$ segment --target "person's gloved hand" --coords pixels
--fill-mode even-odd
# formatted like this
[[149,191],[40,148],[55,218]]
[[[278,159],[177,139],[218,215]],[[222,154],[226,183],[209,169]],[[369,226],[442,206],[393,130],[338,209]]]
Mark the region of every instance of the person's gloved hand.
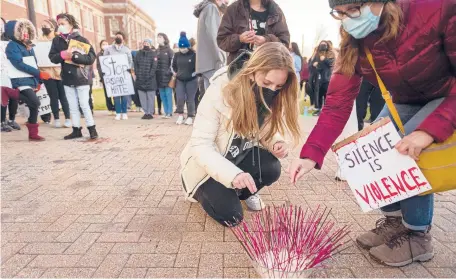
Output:
[[62,59],[67,60],[71,60],[72,58],[72,53],[67,51],[68,50],[64,50],[60,52],[60,55]]
[[49,80],[51,77],[49,73],[45,72],[40,72],[40,75],[39,76],[41,80]]

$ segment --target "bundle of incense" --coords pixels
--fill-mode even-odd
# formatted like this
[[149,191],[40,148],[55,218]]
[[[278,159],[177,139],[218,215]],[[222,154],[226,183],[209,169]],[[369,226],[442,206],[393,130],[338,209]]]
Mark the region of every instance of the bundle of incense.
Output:
[[334,251],[343,245],[342,241],[349,232],[347,226],[337,229],[334,222],[327,220],[331,211],[326,208],[322,209],[318,207],[314,212],[308,209],[304,210],[300,207],[285,205],[277,208],[268,207],[252,216],[249,221],[243,221],[239,224],[231,228],[236,237],[242,244],[245,250],[251,259],[254,266],[262,277],[269,278],[301,278],[310,276],[312,269],[319,266],[332,255]]

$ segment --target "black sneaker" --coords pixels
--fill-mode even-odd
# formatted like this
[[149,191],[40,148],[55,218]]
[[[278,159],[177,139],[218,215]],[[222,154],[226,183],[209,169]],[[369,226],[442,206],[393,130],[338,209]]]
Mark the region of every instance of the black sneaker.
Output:
[[140,119],[146,120],[144,119],[149,119],[147,114],[143,115],[144,116]]
[[154,119],[153,115],[150,115],[150,113],[147,117],[148,120]]
[[73,127],[73,129],[72,133],[64,137],[65,140],[69,140],[83,137],[82,132],[82,128],[80,127]]

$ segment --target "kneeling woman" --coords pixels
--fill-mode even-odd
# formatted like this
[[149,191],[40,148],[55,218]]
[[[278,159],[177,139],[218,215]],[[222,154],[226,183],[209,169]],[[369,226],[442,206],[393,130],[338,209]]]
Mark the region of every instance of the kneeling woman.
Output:
[[221,70],[215,74],[212,82],[200,104],[195,121],[191,138],[181,156],[183,186],[188,198],[193,201],[198,201],[209,215],[223,225],[234,225],[243,219],[241,200],[245,200],[249,210],[262,210],[264,204],[256,193],[265,186],[270,186],[280,178],[281,165],[278,159],[286,157],[288,148],[282,136],[288,132],[296,143],[300,137],[299,132],[297,104],[298,84],[291,57],[287,48],[280,43],[267,43],[257,49],[241,71],[233,77],[226,71]]

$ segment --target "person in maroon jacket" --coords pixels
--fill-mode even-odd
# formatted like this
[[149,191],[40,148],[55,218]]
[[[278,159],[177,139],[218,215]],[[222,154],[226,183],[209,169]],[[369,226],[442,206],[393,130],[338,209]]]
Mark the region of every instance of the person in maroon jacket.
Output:
[[[317,124],[304,146],[299,158],[290,165],[290,176],[293,183],[314,168],[321,169],[325,155],[342,131],[348,119],[363,77],[378,87],[375,74],[366,57],[364,47],[369,48],[372,53],[378,72],[389,91],[405,125],[406,136],[395,146],[399,152],[417,159],[422,150],[434,142],[443,142],[455,132],[456,120],[456,1],[440,0],[421,1],[417,0],[372,0],[368,1],[338,0],[329,0],[332,17],[342,21],[340,54],[336,63],[336,68],[329,85],[327,101]],[[433,195],[412,197],[395,204],[382,208],[385,218],[378,221],[377,228],[358,237],[357,241],[363,248],[370,248],[370,255],[379,262],[391,266],[403,266],[415,261],[428,261],[434,256],[430,231],[433,215]],[[379,117],[385,117],[390,113],[386,107]]]

